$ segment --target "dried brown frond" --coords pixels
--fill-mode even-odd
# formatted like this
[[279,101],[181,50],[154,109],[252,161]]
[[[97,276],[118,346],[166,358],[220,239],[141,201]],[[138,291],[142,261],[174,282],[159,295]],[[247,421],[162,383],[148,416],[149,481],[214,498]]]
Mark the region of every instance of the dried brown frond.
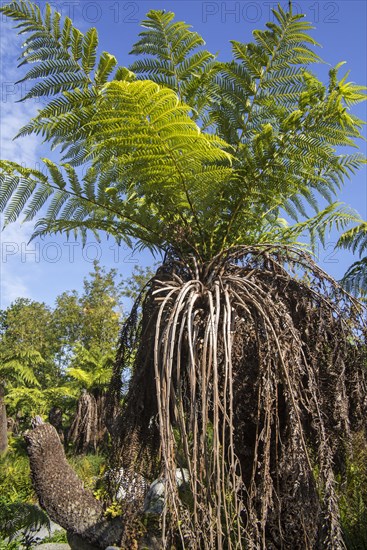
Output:
[[[335,549],[343,547],[335,475],[341,476],[350,450],[351,433],[363,429],[367,409],[364,346],[364,313],[359,303],[352,299],[303,252],[296,249],[270,246],[234,248],[202,266],[192,257],[188,264],[175,257],[167,258],[150,283],[142,305],[142,320],[136,332],[136,312],[123,333],[120,358],[115,368],[115,385],[121,374],[129,345],[136,343],[136,353],[133,372],[119,428],[122,463],[152,479],[159,471],[167,479],[166,506],[163,516],[163,541],[167,547],[172,543],[188,548],[311,549],[319,547]],[[190,471],[190,497],[182,498],[176,484],[176,470],[180,466]]]

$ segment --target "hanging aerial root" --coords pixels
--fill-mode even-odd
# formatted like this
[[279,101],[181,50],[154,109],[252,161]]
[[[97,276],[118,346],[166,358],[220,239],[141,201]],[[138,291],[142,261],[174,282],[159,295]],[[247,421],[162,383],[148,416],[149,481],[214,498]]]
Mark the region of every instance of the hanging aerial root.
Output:
[[[303,252],[295,248],[270,247],[242,247],[227,252],[200,266],[193,257],[190,266],[175,257],[168,258],[150,283],[142,305],[142,316],[135,342],[135,363],[121,425],[122,460],[152,477],[159,473],[166,479],[166,504],[162,519],[164,544],[196,549],[228,548],[303,549],[343,547],[336,481],[336,477],[341,475],[350,450],[350,436],[353,431],[361,430],[366,412],[363,342],[364,324],[360,305],[350,297]],[[189,487],[182,493],[177,484],[177,471],[181,467],[189,473]]]

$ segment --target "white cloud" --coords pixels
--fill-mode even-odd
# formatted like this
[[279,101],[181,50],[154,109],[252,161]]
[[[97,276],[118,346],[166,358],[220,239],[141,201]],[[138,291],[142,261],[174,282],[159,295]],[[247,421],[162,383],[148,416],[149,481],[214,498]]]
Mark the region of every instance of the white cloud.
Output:
[[[0,308],[4,309],[10,305],[16,299],[20,297],[29,298],[31,297],[27,285],[25,284],[24,275],[20,276],[13,273],[11,277],[7,277],[1,282],[0,297]],[[3,266],[1,269],[2,273],[4,271]]]
[[29,223],[22,224],[15,223],[8,226],[0,234],[0,248],[1,252],[0,265],[0,307],[3,308],[8,306],[16,297],[31,297],[30,285],[35,276],[34,267],[37,269],[36,265],[31,265],[36,262],[37,258],[36,254],[30,254],[32,247],[28,243],[31,235],[33,224]]
[[[26,92],[25,87],[15,83],[21,78],[22,72],[17,69],[17,58],[20,52],[21,39],[16,36],[16,31],[10,28],[9,22],[5,20],[1,25],[0,51],[1,59],[0,77],[1,85],[0,148],[0,157],[7,160],[11,160],[33,168],[38,166],[37,141],[34,137],[20,138],[14,142],[13,139],[21,127],[27,123],[35,114],[40,105],[33,100],[22,103],[16,103]],[[0,233],[0,276],[0,307],[5,307],[16,298],[20,296],[31,297],[31,282],[35,275],[38,268],[35,256],[22,254],[22,249],[25,253],[31,247],[26,248],[30,237],[33,224],[29,223],[23,224],[13,223]],[[26,258],[27,266],[23,259]]]
[[2,159],[16,160],[18,162],[33,166],[36,164],[37,156],[37,142],[33,137],[21,138],[15,141],[13,139],[21,127],[27,123],[35,115],[40,104],[33,100],[28,101],[24,103],[17,103],[29,89],[23,84],[15,84],[21,77],[24,72],[17,68],[18,61],[17,60],[21,47],[22,40],[16,35],[16,31],[10,28],[9,24],[3,23],[0,42],[1,62],[0,76],[1,78],[1,107],[0,130],[0,150]]

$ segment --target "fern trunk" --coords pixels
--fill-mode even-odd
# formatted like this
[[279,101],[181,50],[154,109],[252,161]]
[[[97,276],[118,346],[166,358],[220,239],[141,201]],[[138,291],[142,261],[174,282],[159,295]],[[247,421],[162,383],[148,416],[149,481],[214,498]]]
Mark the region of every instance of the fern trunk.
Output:
[[[138,471],[148,480],[160,475],[165,478],[170,488],[166,495],[163,529],[163,548],[273,550],[280,547],[285,550],[326,548],[336,550],[344,547],[338,492],[350,455],[352,434],[363,430],[366,415],[365,342],[356,336],[363,326],[359,304],[353,301],[304,254],[298,251],[261,251],[257,248],[241,247],[207,265],[168,257],[151,282],[143,299],[141,325],[136,323],[136,308],[122,331],[119,353],[111,386],[112,396],[120,395],[123,370],[131,366],[131,349],[135,350],[133,372],[120,421],[114,428],[121,433],[114,441],[120,466]],[[188,494],[182,495],[176,487],[177,470],[181,467],[189,472]],[[296,269],[305,273],[302,278],[293,276]]]
[[107,430],[106,426],[105,395],[97,392],[95,396],[90,392],[84,391],[78,401],[76,413],[68,434],[68,441],[72,443],[76,452],[81,454],[89,452],[96,452],[103,444]]
[[[65,452],[55,428],[49,424],[43,424],[30,431],[25,436],[30,463],[33,484],[41,505],[51,519],[60,525],[66,530],[71,541],[78,541],[75,547],[81,548],[81,542],[89,544],[92,548],[104,550],[109,545],[118,545],[127,527],[128,521],[123,516],[109,520],[105,517],[102,503],[95,499],[91,491],[85,489],[81,481],[66,460]],[[136,542],[136,548],[160,549],[159,543],[148,534]]]
[[0,384],[0,454],[4,453],[8,447],[7,424],[7,418],[5,402],[4,398],[5,396],[5,392],[4,387]]

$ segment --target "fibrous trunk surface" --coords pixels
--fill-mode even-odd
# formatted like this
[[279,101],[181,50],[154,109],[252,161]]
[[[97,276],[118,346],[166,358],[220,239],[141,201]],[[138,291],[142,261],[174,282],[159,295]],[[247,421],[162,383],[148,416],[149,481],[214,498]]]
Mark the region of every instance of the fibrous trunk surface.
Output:
[[76,413],[68,434],[68,441],[73,444],[75,450],[79,453],[96,452],[97,448],[101,448],[106,434],[106,424],[105,395],[102,393],[93,394],[84,390],[77,403]]
[[[122,463],[151,479],[160,474],[167,480],[166,505],[163,516],[163,538],[165,547],[203,548],[304,549],[343,547],[338,502],[336,476],[342,476],[350,449],[350,434],[365,428],[366,394],[364,355],[364,324],[360,306],[311,261],[310,257],[295,248],[265,247],[242,247],[223,254],[209,263],[168,257],[150,284],[142,305],[142,321],[137,324],[136,309],[122,332],[121,347],[112,387],[115,397],[121,389],[121,374],[135,356],[133,373],[120,422],[115,425],[116,445]],[[190,472],[189,488],[183,496],[177,489],[176,472],[181,466]]]
[[54,427],[49,424],[43,424],[26,433],[27,450],[30,461],[32,480],[41,505],[47,512],[51,519],[63,527],[69,532],[77,535],[97,548],[103,549],[120,541],[123,531],[123,523],[120,518],[113,521],[107,521],[103,514],[103,508],[101,503],[95,499],[91,491],[85,489],[81,481],[67,462],[62,444]]

